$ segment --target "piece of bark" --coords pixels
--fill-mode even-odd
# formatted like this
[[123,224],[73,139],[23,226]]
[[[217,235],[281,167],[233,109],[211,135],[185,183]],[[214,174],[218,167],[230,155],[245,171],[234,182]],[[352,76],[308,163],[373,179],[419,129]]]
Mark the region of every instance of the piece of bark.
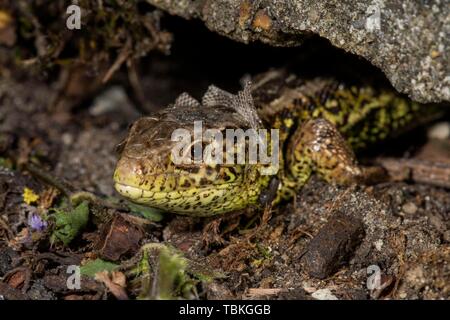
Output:
[[310,276],[321,279],[328,277],[337,271],[339,267],[347,263],[356,248],[361,242],[364,235],[364,228],[361,220],[338,212],[330,218],[330,220],[320,229],[318,233],[310,242],[307,248],[307,252],[302,259],[303,265]]
[[420,183],[423,183],[441,187],[450,188],[450,163],[437,162],[424,160],[414,159],[377,158],[377,163],[384,167],[388,172],[391,179],[395,181],[403,181],[408,180]]
[[139,242],[143,238],[144,234],[140,227],[135,225],[121,215],[117,215],[110,224],[105,227],[103,231],[103,236],[101,241],[97,246],[99,249],[99,253],[102,258],[112,261],[118,261],[122,256],[135,254],[140,248]]

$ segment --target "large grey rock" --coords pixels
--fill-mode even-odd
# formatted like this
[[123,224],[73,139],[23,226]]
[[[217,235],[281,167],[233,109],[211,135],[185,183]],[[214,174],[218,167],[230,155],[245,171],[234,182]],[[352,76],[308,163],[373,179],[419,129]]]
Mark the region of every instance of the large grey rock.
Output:
[[330,40],[332,44],[363,57],[383,70],[387,77],[398,91],[406,93],[412,98],[421,102],[450,101],[450,64],[449,60],[450,30],[450,0],[428,0],[424,1],[410,0],[357,0],[351,1],[331,0],[197,0],[146,0],[150,3],[173,14],[188,18],[201,18],[208,28],[238,41],[246,43],[257,40],[273,45],[282,46],[299,45],[308,34],[317,34]]

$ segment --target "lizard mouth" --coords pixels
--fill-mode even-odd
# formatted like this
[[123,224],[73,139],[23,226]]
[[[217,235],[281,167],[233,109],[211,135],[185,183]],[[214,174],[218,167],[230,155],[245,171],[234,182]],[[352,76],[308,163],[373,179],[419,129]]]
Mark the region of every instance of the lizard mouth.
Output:
[[116,182],[115,187],[117,192],[131,201],[137,203],[160,209],[165,211],[188,215],[195,213],[196,216],[211,216],[232,210],[236,210],[244,208],[247,204],[246,197],[242,197],[242,192],[237,185],[227,184],[223,185],[219,188],[211,186],[197,188],[193,188],[186,190],[176,190],[164,192],[157,192],[145,190],[140,188]]
[[139,199],[143,197],[144,190],[139,188],[120,183],[116,182],[114,186],[117,192],[123,196],[130,199],[131,200],[135,200]]
[[241,180],[231,177],[218,183],[217,179],[207,179],[204,171],[201,170],[197,173],[180,172],[176,173],[172,172],[168,173],[146,172],[145,174],[138,162],[128,158],[124,158],[119,161],[114,174],[114,185],[115,189],[120,195],[133,202],[164,210],[181,214],[194,214],[198,216],[209,216],[221,213],[228,208],[239,208],[244,206],[245,197],[242,197],[241,185],[240,184]]

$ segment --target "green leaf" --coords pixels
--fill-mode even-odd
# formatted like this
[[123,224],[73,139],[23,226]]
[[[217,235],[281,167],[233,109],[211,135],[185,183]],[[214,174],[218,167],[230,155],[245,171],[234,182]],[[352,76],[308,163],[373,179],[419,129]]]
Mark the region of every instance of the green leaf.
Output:
[[84,275],[90,277],[95,277],[96,273],[104,271],[109,271],[107,272],[113,271],[119,267],[119,265],[97,258],[97,259],[87,262],[85,265],[81,266],[80,271],[81,275]]
[[85,227],[89,220],[89,203],[86,201],[82,201],[78,206],[71,210],[56,208],[52,210],[53,216],[55,219],[55,228],[52,234],[51,238],[51,242],[61,241],[64,245],[68,245]]
[[143,217],[152,221],[157,222],[162,221],[163,217],[162,211],[157,209],[140,205],[135,204],[130,202],[126,202],[128,203],[126,204],[132,213],[139,215]]

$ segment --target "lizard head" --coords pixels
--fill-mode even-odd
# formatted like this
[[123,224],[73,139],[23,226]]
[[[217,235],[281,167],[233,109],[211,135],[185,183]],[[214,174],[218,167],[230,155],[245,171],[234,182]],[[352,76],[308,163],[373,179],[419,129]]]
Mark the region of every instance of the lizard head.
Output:
[[[114,174],[115,188],[120,194],[134,202],[181,214],[200,216],[208,216],[241,209],[257,201],[261,188],[259,173],[255,165],[243,164],[225,164],[219,161],[205,161],[205,155],[208,149],[212,151],[211,138],[206,132],[223,135],[227,129],[249,128],[249,120],[224,100],[205,100],[206,94],[201,104],[184,93],[175,103],[154,116],[141,118],[132,125],[126,138],[118,147],[120,155]],[[196,158],[196,147],[201,147],[200,159]],[[196,131],[200,123],[202,127],[200,137]],[[214,87],[209,90],[221,90]],[[186,140],[181,141],[179,137]]]

